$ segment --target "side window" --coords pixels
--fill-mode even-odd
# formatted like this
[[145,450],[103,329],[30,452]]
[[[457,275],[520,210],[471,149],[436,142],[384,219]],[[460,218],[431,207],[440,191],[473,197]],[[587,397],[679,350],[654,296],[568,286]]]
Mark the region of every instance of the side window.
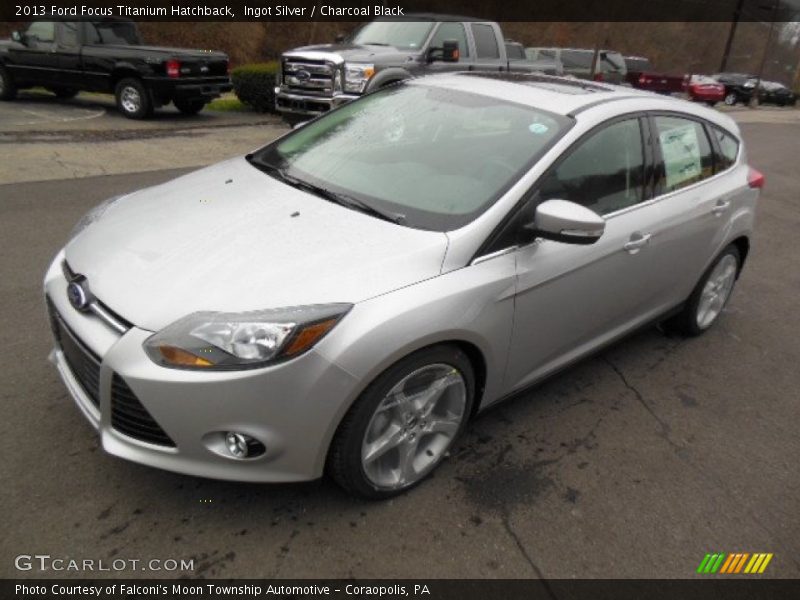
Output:
[[591,69],[592,63],[594,56],[593,52],[578,50],[562,50],[561,55],[561,59],[565,67],[579,68],[584,69]]
[[55,42],[55,22],[40,21],[36,21],[31,23],[26,31],[26,35],[30,38],[35,38],[40,42]]
[[735,162],[737,158],[739,149],[739,143],[735,138],[716,127],[712,126],[711,130],[717,142],[720,152],[716,157],[715,164],[715,172],[719,172],[730,168]]
[[605,127],[580,143],[540,184],[540,200],[559,199],[572,201],[587,207],[603,215],[637,204],[643,200],[644,162],[641,131],[638,119],[628,119]]
[[471,25],[476,47],[476,54],[478,58],[500,58],[500,54],[494,29],[490,25],[480,24],[473,24]]
[[713,163],[712,150],[704,128],[699,122],[678,117],[666,116],[655,116],[656,133],[663,162],[660,175],[662,191],[666,193],[688,186],[713,175]]
[[439,26],[430,43],[430,47],[442,47],[444,41],[449,40],[457,40],[459,47],[459,51],[460,57],[469,57],[469,46],[467,40],[465,27],[462,23],[454,22],[442,22]]
[[62,22],[59,31],[59,42],[62,46],[69,47],[74,47],[78,45],[78,31],[79,23],[71,22]]

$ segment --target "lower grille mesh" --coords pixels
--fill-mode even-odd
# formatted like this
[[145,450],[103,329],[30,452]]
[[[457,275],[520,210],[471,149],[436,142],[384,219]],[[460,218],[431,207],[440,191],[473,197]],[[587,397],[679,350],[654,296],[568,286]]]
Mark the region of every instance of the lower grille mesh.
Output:
[[119,432],[132,438],[152,444],[171,447],[175,447],[175,443],[158,424],[139,400],[124,380],[115,373],[112,380],[111,407],[111,425]]
[[70,370],[95,407],[99,409],[99,387],[100,361],[98,357],[86,347],[66,325],[48,299],[48,308],[54,334]]

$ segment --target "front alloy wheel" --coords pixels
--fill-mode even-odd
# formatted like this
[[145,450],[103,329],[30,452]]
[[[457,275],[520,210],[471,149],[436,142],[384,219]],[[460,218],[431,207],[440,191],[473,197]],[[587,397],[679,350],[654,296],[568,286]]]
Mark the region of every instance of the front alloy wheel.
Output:
[[445,457],[453,442],[461,432],[470,413],[474,394],[474,377],[470,361],[456,346],[442,345],[422,350],[405,358],[386,371],[370,386],[353,406],[341,424],[332,444],[328,462],[329,472],[340,485],[352,493],[370,498],[383,498],[395,495],[416,485],[435,469]]
[[729,106],[734,106],[737,102],[737,96],[735,93],[731,92],[731,93],[727,94],[724,99],[724,103]]

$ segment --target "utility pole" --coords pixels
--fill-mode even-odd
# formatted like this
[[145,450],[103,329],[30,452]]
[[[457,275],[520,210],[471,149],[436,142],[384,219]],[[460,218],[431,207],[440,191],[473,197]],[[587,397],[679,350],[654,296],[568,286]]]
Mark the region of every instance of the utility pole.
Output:
[[774,0],[773,9],[769,26],[769,30],[765,46],[756,79],[756,84],[748,106],[752,108],[758,105],[758,97],[764,70],[770,48],[778,10],[780,0]]
[[727,65],[736,30],[740,19],[743,6],[745,0],[737,0],[737,4],[733,14],[733,17],[729,33],[723,53],[720,69],[720,72],[725,72],[727,69]]

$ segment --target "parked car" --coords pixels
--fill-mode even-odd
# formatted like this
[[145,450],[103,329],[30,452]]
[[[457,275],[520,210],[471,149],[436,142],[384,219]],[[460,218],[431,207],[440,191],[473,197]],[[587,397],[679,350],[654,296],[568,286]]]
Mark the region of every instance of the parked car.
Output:
[[12,100],[20,89],[43,86],[61,98],[71,98],[81,91],[109,92],[115,94],[117,107],[124,116],[135,119],[150,117],[154,109],[172,102],[184,114],[197,114],[211,100],[232,89],[228,73],[228,57],[222,52],[144,46],[134,21],[108,18],[100,20],[69,21],[63,20],[35,20],[24,31],[14,31],[11,40],[0,41],[0,100]]
[[687,94],[690,100],[699,102],[703,102],[711,106],[715,106],[718,102],[723,101],[726,95],[726,90],[725,85],[708,76],[695,74],[690,77],[687,89]]
[[105,451],[139,463],[198,476],[235,480],[285,482],[315,479],[326,471],[348,491],[371,498],[386,498],[418,484],[444,459],[472,416],[649,322],[669,316],[671,325],[691,336],[705,332],[720,318],[747,256],[762,175],[748,166],[737,124],[724,114],[680,100],[565,78],[475,71],[418,78],[372,93],[308,123],[252,153],[107,202],[84,216],[45,274],[44,289],[57,345],[50,356],[81,411],[100,433]]
[[624,58],[627,71],[625,79],[632,87],[662,94],[675,94],[685,92],[688,84],[688,76],[683,74],[679,75],[663,73],[656,71],[648,59],[643,57],[628,56]]
[[724,103],[729,106],[733,106],[739,103],[749,104],[756,87],[757,77],[753,75],[738,73],[718,73],[713,76],[714,79],[725,86],[725,90]]
[[[520,43],[507,40],[505,44],[509,65],[521,66],[522,62],[528,69],[550,75],[563,75],[563,65],[554,59],[541,58],[537,60],[531,60],[527,58],[524,46]],[[516,68],[512,68],[511,71],[516,71]]]
[[535,60],[548,59],[555,60],[562,64],[564,73],[582,79],[591,79],[616,84],[621,84],[625,82],[627,71],[624,59],[620,53],[612,50],[602,50],[598,52],[597,64],[594,70],[592,69],[595,51],[591,49],[553,48],[546,48],[530,47],[526,49],[526,54],[529,60]]
[[758,97],[759,103],[764,104],[775,104],[779,106],[794,106],[796,103],[796,94],[786,86],[778,82],[768,81],[761,81],[759,86]]
[[349,37],[334,44],[301,47],[284,53],[282,57],[282,69],[275,92],[277,109],[290,122],[304,121],[355,99],[364,94],[415,76],[471,69],[523,72],[541,71],[545,64],[531,64],[526,61],[510,60],[506,52],[506,42],[499,25],[493,22],[466,21],[461,17],[430,14],[408,15],[406,21],[376,20],[366,24]]

